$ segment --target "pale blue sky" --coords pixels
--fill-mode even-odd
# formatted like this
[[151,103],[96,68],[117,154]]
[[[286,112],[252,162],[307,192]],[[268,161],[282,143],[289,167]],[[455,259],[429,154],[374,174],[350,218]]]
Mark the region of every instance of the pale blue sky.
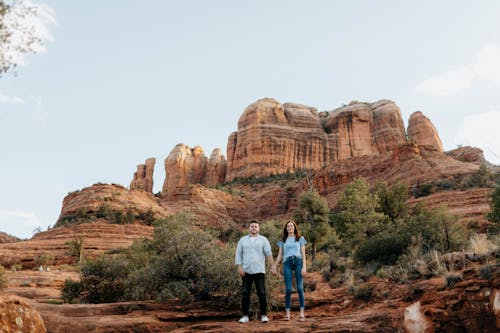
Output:
[[262,97],[272,97],[281,102],[295,102],[317,107],[320,111],[333,109],[352,100],[372,102],[382,99],[393,99],[401,108],[405,123],[413,111],[422,111],[436,125],[446,150],[456,148],[458,144],[480,146],[492,163],[500,164],[500,135],[496,133],[500,116],[500,1],[275,1],[269,0],[237,1],[78,1],[36,0],[49,6],[57,23],[48,26],[54,40],[48,43],[46,53],[29,56],[27,65],[18,67],[18,76],[8,74],[0,79],[0,230],[22,237],[30,237],[37,225],[44,229],[56,222],[65,194],[99,182],[129,185],[137,164],[156,156],[154,192],[160,191],[164,178],[163,160],[177,143],[202,146],[207,156],[218,146],[225,152],[228,135],[237,129],[238,118],[247,105]]

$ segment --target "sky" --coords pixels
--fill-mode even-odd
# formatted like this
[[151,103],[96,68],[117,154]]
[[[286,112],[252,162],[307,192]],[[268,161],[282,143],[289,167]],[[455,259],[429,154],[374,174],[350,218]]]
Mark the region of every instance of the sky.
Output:
[[432,121],[439,133],[445,150],[470,145],[481,148],[489,162],[500,165],[500,47],[500,0],[460,1],[341,0],[333,1],[256,0],[102,1],[32,0],[44,15],[34,24],[45,44],[36,53],[20,58],[15,72],[0,76],[0,230],[21,238],[30,238],[35,230],[44,230],[56,224],[66,194],[99,182],[129,185],[137,166],[150,157],[156,158],[153,192],[160,191],[165,177],[164,160],[177,143],[202,147],[208,157],[217,146],[225,153],[228,136],[236,130],[239,117],[248,104],[265,97],[317,107],[319,111],[332,110],[353,100],[371,102],[383,99],[393,100],[400,108],[406,126],[410,114],[419,110]]

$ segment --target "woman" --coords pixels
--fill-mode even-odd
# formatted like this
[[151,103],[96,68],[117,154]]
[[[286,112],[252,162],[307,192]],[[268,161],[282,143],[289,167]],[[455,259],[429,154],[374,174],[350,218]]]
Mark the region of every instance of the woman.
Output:
[[294,271],[295,273],[297,290],[299,297],[299,309],[300,307],[299,321],[305,321],[305,304],[304,297],[303,278],[307,274],[306,265],[305,244],[307,243],[303,236],[300,235],[300,232],[296,224],[292,219],[285,224],[283,231],[283,235],[281,240],[277,242],[279,248],[279,252],[276,261],[277,266],[283,258],[283,271],[286,289],[285,302],[285,309],[286,311],[285,320],[290,320],[290,319],[292,284],[292,277]]

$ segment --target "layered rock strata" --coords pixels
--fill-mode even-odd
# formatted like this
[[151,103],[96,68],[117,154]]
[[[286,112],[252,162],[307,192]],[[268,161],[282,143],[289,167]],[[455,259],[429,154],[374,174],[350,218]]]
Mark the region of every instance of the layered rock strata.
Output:
[[327,135],[323,129],[316,109],[302,105],[289,103],[282,105],[274,99],[265,98],[250,105],[245,109],[238,122],[238,131],[233,133],[229,136],[227,148],[227,170],[226,181],[230,181],[237,177],[259,176],[289,172],[304,169],[319,169],[329,161]]
[[355,101],[346,106],[327,112],[318,113],[315,108],[291,103],[281,104],[273,99],[265,98],[248,106],[239,119],[238,130],[229,136],[227,148],[228,164],[226,182],[238,177],[263,176],[307,169],[317,170],[338,161],[360,156],[367,156],[383,154],[407,142],[404,126],[400,110],[394,102],[385,99],[374,103],[362,103]]
[[137,166],[137,170],[134,174],[133,180],[130,185],[130,189],[143,190],[147,192],[152,193],[153,187],[153,179],[154,167],[156,159],[154,158],[150,158],[145,161],[145,164],[140,164]]
[[141,217],[146,216],[151,219],[165,217],[165,212],[159,203],[159,199],[152,194],[141,190],[128,190],[123,186],[115,184],[96,184],[94,185],[71,193],[66,196],[63,201],[63,205],[56,226],[62,226],[70,224],[76,224],[87,221],[91,221],[102,216],[108,215],[113,218],[114,212],[117,218],[120,213],[128,215],[128,219],[127,223],[134,223],[130,219],[135,219],[141,223]]

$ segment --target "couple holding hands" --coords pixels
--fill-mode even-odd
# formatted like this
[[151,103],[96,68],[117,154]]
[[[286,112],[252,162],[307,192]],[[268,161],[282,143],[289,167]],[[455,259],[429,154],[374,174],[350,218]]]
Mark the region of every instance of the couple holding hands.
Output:
[[265,262],[267,257],[271,265],[271,274],[277,275],[277,267],[283,260],[283,272],[286,290],[285,297],[285,320],[290,320],[292,285],[293,272],[295,272],[296,285],[299,298],[299,321],[305,321],[305,307],[303,281],[303,277],[307,274],[305,248],[306,241],[300,232],[295,222],[291,220],[284,225],[282,237],[277,243],[279,250],[275,263],[274,261],[270,244],[267,238],[259,234],[260,227],[258,221],[252,220],[249,226],[249,234],[241,238],[238,243],[235,256],[235,263],[238,269],[238,273],[242,278],[242,316],[239,322],[244,323],[249,322],[249,318],[250,294],[253,282],[255,284],[259,301],[261,318],[261,322],[268,322],[267,311],[267,302],[265,286]]

